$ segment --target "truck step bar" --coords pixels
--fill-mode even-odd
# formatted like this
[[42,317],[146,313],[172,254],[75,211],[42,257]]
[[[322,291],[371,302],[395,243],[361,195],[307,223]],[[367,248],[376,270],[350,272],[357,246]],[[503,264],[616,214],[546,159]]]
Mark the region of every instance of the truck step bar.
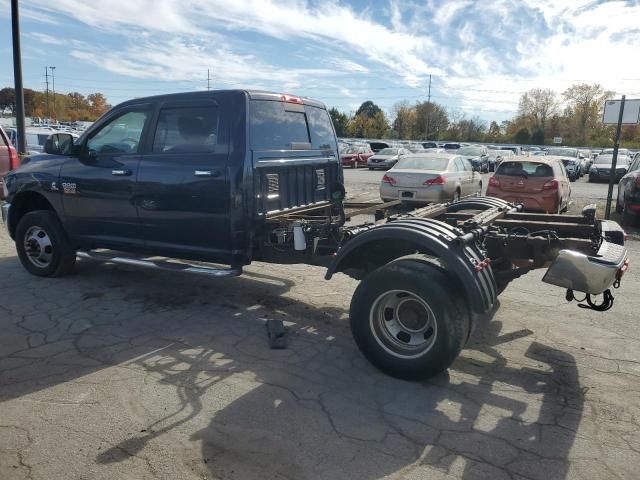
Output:
[[158,260],[152,260],[140,258],[120,256],[117,252],[102,251],[98,252],[94,251],[79,251],[75,254],[78,258],[87,259],[108,263],[112,263],[152,269],[164,271],[192,273],[212,277],[230,277],[242,275],[242,268],[227,268],[227,269],[210,266],[189,264],[176,261]]

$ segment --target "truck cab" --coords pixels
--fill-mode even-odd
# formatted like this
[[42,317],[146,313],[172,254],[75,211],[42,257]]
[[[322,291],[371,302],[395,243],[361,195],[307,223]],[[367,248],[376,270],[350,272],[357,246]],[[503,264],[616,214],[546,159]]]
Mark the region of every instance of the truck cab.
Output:
[[293,222],[282,221],[282,215],[292,215],[299,211],[323,210],[326,223],[316,222],[307,228],[309,240],[321,245],[340,224],[340,204],[344,190],[335,134],[325,106],[319,102],[290,95],[242,90],[231,90],[166,95],[132,100],[118,105],[102,117],[76,141],[65,134],[54,134],[45,147],[48,154],[31,157],[25,165],[7,178],[7,215],[10,235],[14,236],[20,219],[33,208],[45,206],[56,214],[75,250],[109,249],[241,266],[250,263],[254,257],[269,257],[269,250],[293,250]]

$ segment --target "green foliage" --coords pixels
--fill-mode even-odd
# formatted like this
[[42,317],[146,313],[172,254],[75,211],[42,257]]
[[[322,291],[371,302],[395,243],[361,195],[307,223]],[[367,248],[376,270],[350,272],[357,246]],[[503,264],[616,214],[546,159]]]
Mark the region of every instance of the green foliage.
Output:
[[370,101],[364,101],[360,106],[356,112],[356,116],[364,115],[368,118],[372,118],[378,113],[382,113],[382,111],[374,102]]
[[544,131],[542,128],[535,129],[531,135],[531,144],[536,145],[544,145],[544,141],[545,137],[544,135]]
[[346,114],[339,111],[334,107],[329,110],[329,113],[337,135],[339,137],[344,137],[348,135],[347,131],[349,120],[348,116]]
[[518,130],[513,138],[514,139],[514,143],[519,144],[529,144],[531,140],[531,135],[528,129],[526,128],[522,128]]

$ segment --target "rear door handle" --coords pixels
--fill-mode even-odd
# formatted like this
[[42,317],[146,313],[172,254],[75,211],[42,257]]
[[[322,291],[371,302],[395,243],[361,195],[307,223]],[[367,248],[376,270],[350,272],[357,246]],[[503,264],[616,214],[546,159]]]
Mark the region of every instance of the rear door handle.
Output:
[[128,176],[132,174],[132,171],[127,169],[120,169],[116,170],[112,170],[112,175],[117,176]]
[[194,173],[195,176],[204,177],[218,177],[221,175],[220,171],[216,170],[212,171],[213,170],[195,170]]

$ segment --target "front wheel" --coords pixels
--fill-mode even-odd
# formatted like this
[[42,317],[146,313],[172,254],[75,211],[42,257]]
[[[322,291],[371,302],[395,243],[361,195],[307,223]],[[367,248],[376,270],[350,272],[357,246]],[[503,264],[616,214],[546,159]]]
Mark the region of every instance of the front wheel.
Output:
[[350,309],[350,323],[353,336],[361,352],[374,366],[394,377],[410,380],[422,380],[433,376],[447,369],[459,354],[469,334],[469,315],[461,298],[454,296],[453,292],[459,291],[446,275],[435,264],[418,257],[405,257],[386,264],[373,272],[360,283],[353,296]]
[[20,260],[25,269],[35,276],[54,277],[66,275],[72,271],[76,261],[76,253],[68,239],[58,218],[54,212],[46,210],[40,210],[27,213],[20,220],[16,228],[15,238],[17,252]]

